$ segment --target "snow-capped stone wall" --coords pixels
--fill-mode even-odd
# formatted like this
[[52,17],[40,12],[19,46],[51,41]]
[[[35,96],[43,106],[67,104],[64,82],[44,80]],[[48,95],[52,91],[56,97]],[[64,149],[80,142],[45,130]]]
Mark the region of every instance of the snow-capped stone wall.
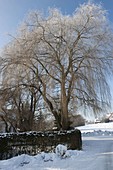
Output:
[[32,132],[14,133],[6,133],[0,134],[0,159],[7,159],[17,155],[24,154],[34,155],[38,153],[43,151],[48,152],[54,151],[55,147],[60,144],[67,145],[65,146],[69,149],[76,149],[80,150],[82,147],[81,133],[80,130],[74,129],[76,130],[62,131],[56,131],[38,132]]

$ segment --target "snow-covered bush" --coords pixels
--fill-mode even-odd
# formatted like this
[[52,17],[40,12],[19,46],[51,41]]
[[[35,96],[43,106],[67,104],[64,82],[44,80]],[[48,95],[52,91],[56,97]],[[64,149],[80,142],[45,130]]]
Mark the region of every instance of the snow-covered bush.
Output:
[[67,148],[67,146],[59,144],[55,149],[55,153],[60,157],[62,157],[66,154]]

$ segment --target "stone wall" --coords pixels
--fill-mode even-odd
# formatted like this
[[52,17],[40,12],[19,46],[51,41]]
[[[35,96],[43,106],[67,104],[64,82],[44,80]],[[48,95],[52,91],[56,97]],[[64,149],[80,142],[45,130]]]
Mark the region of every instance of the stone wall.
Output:
[[76,149],[81,150],[82,148],[81,132],[80,131],[76,129],[77,130],[61,131],[56,131],[38,132],[32,132],[14,133],[6,133],[0,134],[0,160],[6,159],[22,154],[36,155],[38,153],[43,152],[41,151],[48,152],[52,152],[58,144],[62,144],[67,145],[68,149]]

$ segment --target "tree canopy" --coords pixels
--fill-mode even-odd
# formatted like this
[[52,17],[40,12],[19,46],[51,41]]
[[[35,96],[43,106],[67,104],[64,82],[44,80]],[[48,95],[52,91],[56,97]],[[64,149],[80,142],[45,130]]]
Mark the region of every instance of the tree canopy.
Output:
[[29,90],[34,89],[37,93],[41,95],[41,101],[42,105],[47,106],[48,111],[54,115],[57,125],[59,129],[68,129],[70,125],[69,115],[77,113],[79,109],[84,107],[92,109],[94,112],[107,107],[110,103],[110,92],[107,80],[108,76],[112,73],[113,69],[113,33],[108,20],[106,12],[101,5],[90,3],[81,5],[72,15],[64,15],[57,9],[50,9],[47,17],[40,13],[35,11],[29,14],[28,18],[25,21],[20,28],[17,35],[3,50],[1,63],[2,61],[2,88],[23,88]]

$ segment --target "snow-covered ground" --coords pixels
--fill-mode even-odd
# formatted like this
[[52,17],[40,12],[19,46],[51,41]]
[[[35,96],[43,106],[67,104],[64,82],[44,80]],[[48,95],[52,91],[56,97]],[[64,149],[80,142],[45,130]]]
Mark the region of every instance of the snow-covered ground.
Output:
[[78,127],[78,129],[80,129],[82,133],[83,145],[83,149],[82,151],[78,151],[66,150],[66,147],[64,146],[59,145],[56,150],[56,153],[42,153],[35,156],[33,156],[23,155],[12,158],[8,160],[0,161],[0,170],[93,170],[97,169],[102,170],[112,170],[113,168],[113,123],[98,123],[100,124],[88,125],[82,127]]

